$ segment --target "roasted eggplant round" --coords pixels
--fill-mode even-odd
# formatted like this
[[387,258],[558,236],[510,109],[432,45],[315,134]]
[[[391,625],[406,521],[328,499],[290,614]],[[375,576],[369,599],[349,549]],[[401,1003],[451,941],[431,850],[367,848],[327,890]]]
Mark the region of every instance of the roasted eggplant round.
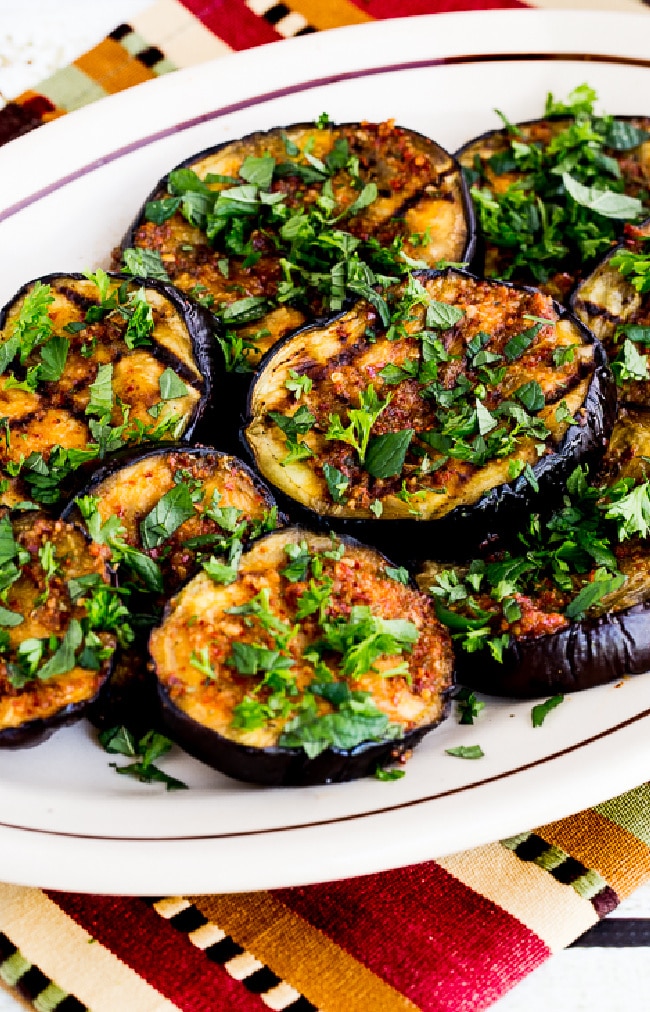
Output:
[[405,286],[390,293],[385,326],[376,307],[363,299],[344,313],[290,335],[265,358],[250,391],[248,422],[243,435],[257,469],[296,517],[358,536],[402,560],[427,557],[468,558],[487,537],[508,534],[542,501],[550,507],[578,462],[599,460],[612,425],[615,409],[615,390],[602,348],[582,325],[541,292],[477,278],[452,269],[442,272],[416,272]]
[[96,725],[106,727],[122,724],[141,732],[160,724],[155,681],[148,669],[147,640],[151,627],[160,620],[166,600],[205,564],[226,583],[235,579],[237,564],[245,544],[285,523],[285,517],[279,515],[272,496],[258,477],[240,460],[209,447],[160,446],[152,449],[134,449],[116,453],[98,470],[61,515],[85,523],[93,539],[108,546],[121,584],[128,587],[134,641],[118,654],[114,670],[89,715]]
[[70,474],[81,465],[131,443],[195,436],[211,397],[212,377],[211,352],[212,338],[204,310],[170,287],[154,281],[131,280],[99,271],[91,277],[75,274],[54,274],[25,284],[0,315],[0,414],[3,424],[0,463],[4,502],[11,505],[24,498],[47,504],[59,502]]
[[456,153],[470,184],[478,222],[477,260],[472,266],[488,275],[537,284],[559,301],[565,302],[576,282],[622,233],[624,222],[638,220],[650,209],[650,116],[615,117],[595,115],[593,105],[596,95],[585,86],[574,91],[567,106],[549,101],[545,118],[507,126],[472,139]]
[[299,124],[257,133],[206,150],[187,159],[159,182],[122,243],[126,262],[139,272],[145,263],[212,310],[220,324],[217,333],[229,372],[250,371],[272,344],[301,324],[340,308],[345,300],[405,274],[410,266],[431,267],[441,260],[455,262],[469,258],[473,247],[473,215],[460,167],[434,140],[390,123]]
[[572,310],[595,334],[602,342],[609,356],[619,389],[619,402],[650,408],[650,375],[646,351],[650,342],[650,218],[639,227],[627,225],[625,231],[625,240],[604,258],[593,271],[577,288],[572,299]]
[[401,581],[405,576],[377,552],[353,541],[290,528],[258,540],[242,557],[236,581],[225,586],[205,572],[199,574],[170,601],[163,623],[151,633],[150,651],[159,686],[164,721],[170,735],[191,754],[231,777],[267,785],[285,786],[344,781],[359,777],[404,754],[445,717],[452,680],[452,654],[449,634],[437,620],[431,600]]
[[35,745],[50,736],[57,727],[77,721],[97,696],[110,671],[119,631],[127,612],[109,581],[108,550],[91,544],[81,528],[31,512],[12,518],[6,511],[0,520],[0,584],[3,596],[0,612],[0,747],[15,748]]
[[547,518],[532,517],[516,551],[495,553],[454,568],[435,562],[427,562],[417,577],[419,586],[434,596],[438,616],[451,630],[458,645],[457,666],[459,681],[488,693],[526,697],[584,689],[650,669],[650,487],[647,479],[648,463],[643,454],[650,442],[650,430],[645,412],[636,417],[630,414],[617,423],[601,476],[590,485],[585,470],[578,468],[569,480],[563,507]]

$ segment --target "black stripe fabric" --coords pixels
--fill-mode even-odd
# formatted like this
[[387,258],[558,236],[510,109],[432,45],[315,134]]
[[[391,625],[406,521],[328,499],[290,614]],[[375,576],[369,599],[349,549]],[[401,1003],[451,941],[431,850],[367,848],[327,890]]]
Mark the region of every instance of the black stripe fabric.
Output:
[[20,978],[16,985],[21,994],[32,1002],[41,992],[47,988],[51,981],[37,966],[32,965]]
[[281,978],[267,967],[262,967],[243,979],[242,982],[248,991],[255,994],[262,994],[270,990],[281,982]]
[[87,1006],[83,1005],[74,995],[67,995],[56,1007],[56,1012],[88,1012]]
[[0,932],[0,962],[3,962],[14,954],[17,950],[16,946],[11,941],[4,933]]
[[627,918],[613,917],[600,922],[571,944],[574,947],[631,948],[640,947],[650,947],[650,918]]
[[108,37],[116,41],[119,41],[127,36],[127,35],[132,34],[133,30],[131,26],[125,23],[122,23],[116,27],[113,31],[111,31]]
[[277,3],[264,12],[263,17],[269,24],[274,25],[276,24],[290,13],[290,9],[283,3]]
[[234,941],[231,937],[227,937],[203,950],[205,955],[213,962],[223,964],[227,962],[231,959],[243,953],[244,949]]
[[174,926],[177,930],[187,933],[194,931],[208,923],[208,921],[195,906],[190,906],[169,919],[169,923]]

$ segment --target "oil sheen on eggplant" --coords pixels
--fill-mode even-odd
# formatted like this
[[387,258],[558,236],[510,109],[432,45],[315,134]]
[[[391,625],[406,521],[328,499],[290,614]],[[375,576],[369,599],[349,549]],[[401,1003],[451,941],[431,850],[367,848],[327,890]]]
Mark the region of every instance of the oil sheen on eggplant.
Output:
[[[608,535],[613,564],[622,579],[594,599],[593,603],[572,616],[570,602],[597,584],[600,565],[607,557],[599,538],[607,524],[585,532],[583,542],[592,554],[591,562],[578,571],[576,564],[580,551],[563,550],[558,575],[573,584],[573,591],[563,590],[547,571],[532,590],[516,590],[517,565],[496,554],[483,560],[497,565],[492,577],[504,578],[490,593],[479,571],[481,563],[451,567],[438,562],[427,562],[416,577],[422,590],[434,589],[439,611],[457,638],[457,675],[463,683],[491,694],[530,697],[581,690],[650,670],[650,548],[648,524],[650,507],[647,497],[650,443],[650,413],[624,408],[616,423],[600,473],[593,479],[604,513],[611,502],[605,502],[603,492],[626,480],[636,500],[629,499],[623,511],[629,528],[623,538],[610,521]],[[557,513],[541,521],[539,540],[552,547],[559,528]],[[580,519],[575,509],[579,496],[565,502],[565,522],[578,531]],[[531,558],[526,546],[520,546],[519,564]]]
[[[451,269],[444,272],[417,272],[406,286],[391,293],[391,327],[383,327],[373,306],[362,300],[345,313],[291,335],[266,357],[251,388],[248,422],[243,434],[256,467],[296,517],[358,536],[401,559],[469,556],[486,538],[510,532],[542,500],[550,505],[577,462],[599,460],[613,422],[616,391],[601,347],[575,319],[539,291],[481,279]],[[364,420],[372,424],[360,435]]]
[[211,337],[204,310],[168,286],[152,281],[132,281],[98,272],[93,281],[79,274],[54,274],[26,284],[0,314],[0,415],[4,429],[0,454],[1,501],[11,505],[25,498],[52,505],[60,500],[73,470],[128,444],[184,438],[194,435],[210,401],[212,380]]
[[5,511],[0,521],[0,579],[4,595],[0,615],[2,650],[0,658],[0,748],[32,747],[49,737],[58,727],[78,721],[95,699],[110,673],[117,637],[117,623],[122,621],[120,606],[109,583],[106,548],[90,544],[82,529],[33,511],[13,518]]
[[229,371],[250,370],[276,341],[305,322],[335,310],[355,292],[385,276],[405,273],[410,263],[433,267],[439,261],[459,262],[470,258],[473,247],[473,213],[458,163],[434,141],[390,121],[385,123],[301,124],[256,133],[204,151],[182,162],[157,185],[125,238],[122,248],[154,253],[173,284],[211,308],[223,328],[219,331]]
[[147,639],[152,626],[160,620],[166,601],[207,562],[227,567],[230,561],[235,567],[242,548],[257,537],[282,525],[286,521],[277,511],[273,497],[258,477],[240,460],[212,448],[175,446],[119,451],[99,469],[62,514],[82,522],[82,511],[91,534],[116,524],[120,532],[109,539],[120,583],[129,587],[129,604],[135,636],[133,643],[118,652],[113,672],[89,715],[96,726],[107,727],[123,724],[133,731],[143,733],[161,723],[154,677],[148,669]]
[[407,752],[447,714],[453,664],[449,633],[436,619],[431,600],[400,580],[383,555],[356,542],[289,528],[258,540],[242,557],[236,581],[227,585],[217,583],[205,572],[199,574],[171,600],[161,625],[151,633],[150,650],[158,681],[167,733],[192,754],[230,777],[267,785],[286,786],[345,781],[363,776]]
[[[623,231],[625,221],[639,220],[650,208],[650,116],[602,117],[594,112],[595,95],[584,86],[572,94],[577,102],[573,116],[554,115],[487,132],[467,143],[455,154],[469,179],[477,216],[477,258],[472,267],[490,277],[504,277],[525,284],[537,284],[559,301],[566,302],[574,286]],[[620,192],[639,201],[636,213],[600,204],[603,213],[591,213],[590,202],[599,196],[591,190]],[[590,220],[582,235],[578,221],[584,207]],[[529,257],[521,251],[524,243],[531,247]],[[503,227],[496,228],[501,216]]]

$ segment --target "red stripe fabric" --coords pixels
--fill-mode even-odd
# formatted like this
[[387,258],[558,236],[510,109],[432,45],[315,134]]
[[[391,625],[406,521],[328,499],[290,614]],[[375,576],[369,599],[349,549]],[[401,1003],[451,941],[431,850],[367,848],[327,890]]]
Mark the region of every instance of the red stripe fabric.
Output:
[[49,891],[45,894],[71,918],[163,995],[185,1012],[219,1012],[228,1008],[240,1012],[261,1012],[265,1007],[259,997],[249,993],[241,983],[232,979],[221,965],[211,962],[202,951],[193,946],[185,934],[176,929],[138,898],[73,894]]
[[355,5],[365,13],[376,19],[385,19],[415,15],[477,10],[524,8],[530,6],[518,0],[402,0],[396,5],[394,0],[351,0]]
[[281,37],[269,23],[252,12],[242,0],[189,0],[182,0],[183,5],[211,31],[233,49],[238,51],[279,40]]
[[274,894],[293,911],[301,915],[425,1012],[474,1012],[487,1007],[549,957],[550,952],[540,938],[504,910],[469,889],[437,865],[431,862],[394,871],[345,881],[279,891]]

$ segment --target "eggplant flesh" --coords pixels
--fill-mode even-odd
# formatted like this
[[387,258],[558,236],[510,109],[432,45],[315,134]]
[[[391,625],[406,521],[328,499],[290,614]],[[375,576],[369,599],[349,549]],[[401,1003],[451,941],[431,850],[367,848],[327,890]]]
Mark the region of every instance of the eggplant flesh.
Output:
[[[500,157],[510,150],[513,134],[507,129],[497,129],[481,135],[468,142],[454,154],[466,172],[476,171],[478,165],[483,177],[474,185],[485,188],[498,195],[506,191],[509,186],[522,180],[526,174],[511,167],[497,172],[494,167]],[[650,141],[646,140],[634,148],[622,151],[604,147],[605,154],[617,163],[624,183],[624,192],[628,195],[645,199],[650,185]],[[582,259],[574,252],[567,252],[554,263],[552,275],[539,286],[563,304],[567,301],[576,283],[584,274]],[[507,276],[518,246],[501,246],[482,235],[479,228],[477,236],[477,257],[471,266],[490,277]],[[545,147],[560,133],[572,124],[574,120],[560,116],[517,123],[516,142]],[[616,119],[643,131],[650,132],[650,116],[621,116]],[[518,268],[513,278],[524,283],[537,283],[530,270]]]
[[[56,661],[49,637],[54,637],[57,650],[62,648],[74,622],[78,632],[87,616],[86,595],[72,599],[68,581],[87,581],[96,585],[108,583],[110,576],[106,561],[106,552],[92,548],[81,528],[34,513],[12,520],[7,514],[2,518],[4,551],[11,542],[13,554],[3,565],[3,576],[7,575],[8,567],[15,566],[21,571],[9,586],[3,599],[2,625],[5,644],[0,665],[0,748],[16,748],[33,746],[46,739],[59,727],[79,719],[97,697],[110,672],[116,643],[115,633],[100,627],[93,630],[100,650],[94,661],[80,653],[81,642],[71,641],[72,653],[65,663],[60,655]],[[28,648],[40,654],[40,661],[29,665]],[[51,565],[46,568],[40,561],[47,551],[51,552]]]
[[[459,166],[434,140],[392,123],[332,125],[299,124],[258,133],[206,150],[184,161],[172,171],[192,170],[210,191],[226,193],[250,178],[244,163],[249,159],[271,158],[274,162],[274,177],[267,190],[275,198],[282,194],[293,213],[298,206],[310,212],[326,184],[343,219],[335,226],[364,241],[370,238],[389,248],[397,239],[407,257],[429,267],[442,260],[454,262],[466,260],[473,250],[473,213]],[[269,300],[264,310],[252,322],[234,317],[225,323],[251,344],[246,355],[249,365],[256,363],[264,352],[286,334],[328,310],[318,289],[309,286],[303,296],[285,298],[280,285],[286,281],[281,259],[291,257],[291,241],[281,238],[282,217],[252,231],[247,249],[243,252],[225,244],[221,232],[208,240],[204,221],[185,217],[182,207],[164,221],[152,220],[151,203],[169,200],[175,178],[172,172],[158,184],[125,237],[122,247],[157,251],[168,276],[179,289],[203,301],[218,317],[230,305],[243,299]],[[377,186],[375,200],[350,215],[345,214],[366,184]]]
[[[242,557],[236,583],[218,586],[205,572],[198,575],[171,600],[162,624],[151,633],[150,651],[159,686],[163,719],[170,735],[191,754],[229,776],[261,784],[281,786],[344,781],[365,775],[380,765],[407,752],[447,714],[453,671],[450,637],[435,616],[430,600],[386,574],[387,560],[377,552],[349,539],[338,540],[292,527],[258,540]],[[357,676],[347,675],[327,651],[328,681],[336,683],[337,691],[363,693],[380,713],[382,729],[344,747],[334,738],[317,753],[283,742],[283,736],[304,709],[309,692],[322,676],[315,671],[313,653],[327,623],[354,614],[357,605],[384,620],[406,620],[413,633],[412,650],[376,657],[369,671],[364,666]],[[285,675],[290,668],[293,684],[281,705],[276,682],[265,688],[262,669],[253,677],[234,665],[231,652],[267,648],[282,652]],[[329,581],[332,594],[323,619],[300,613],[301,597],[318,589],[321,579]],[[285,575],[286,565],[300,553],[320,559],[320,577],[309,579],[309,573]],[[237,718],[243,706],[268,703],[265,719],[250,723]],[[320,716],[342,714],[335,702],[314,702]],[[252,618],[258,601],[266,601],[270,614],[258,622]],[[295,625],[298,630],[279,648],[274,638]]]
[[[6,432],[0,452],[0,468],[5,485],[2,501],[9,506],[27,497],[51,504],[62,497],[55,481],[47,482],[50,458],[59,463],[61,451],[68,459],[67,474],[82,462],[129,443],[194,436],[210,399],[212,368],[210,354],[211,334],[203,311],[174,290],[155,281],[126,281],[123,276],[108,276],[106,292],[100,293],[100,286],[82,275],[54,274],[26,284],[0,314],[0,349],[8,361],[0,378],[0,413],[5,418]],[[149,315],[149,324],[129,332],[131,314]],[[102,309],[113,299],[113,308]]]
[[[151,626],[159,620],[167,600],[200,569],[202,560],[215,556],[226,561],[229,541],[234,537],[244,545],[252,538],[282,525],[286,519],[278,514],[273,497],[258,477],[240,460],[210,447],[188,447],[178,445],[133,449],[114,454],[111,459],[95,472],[91,480],[63,512],[62,516],[82,521],[76,499],[85,496],[93,496],[102,524],[117,516],[126,544],[156,561],[163,588],[160,593],[148,592],[138,583],[131,587],[131,609],[138,616],[133,643],[119,651],[113,672],[88,715],[97,726],[108,727],[123,724],[142,733],[161,724],[155,681],[148,669],[147,640]],[[187,490],[181,505],[192,505],[194,512],[152,547],[143,540],[143,522],[181,485]],[[119,576],[122,582],[128,581],[129,568]]]
[[[488,426],[509,425],[505,416],[499,417],[500,404],[513,405],[522,387],[534,382],[544,405],[536,409],[537,421],[547,426],[546,442],[527,435],[514,440],[512,448],[479,465],[463,457],[466,447],[449,453],[440,441],[447,418],[419,378],[424,355],[425,307],[417,304],[409,309],[408,332],[395,341],[379,322],[375,308],[363,300],[342,314],[291,335],[266,357],[251,388],[244,438],[256,468],[286,505],[306,522],[332,525],[333,529],[357,535],[400,558],[421,558],[426,552],[448,558],[471,553],[487,536],[501,533],[523,519],[536,502],[535,482],[549,503],[579,461],[600,459],[613,422],[615,391],[602,348],[575,319],[539,291],[476,278],[456,270],[416,273],[431,304],[449,306],[463,314],[452,326],[432,332],[445,348],[436,375],[445,392],[466,384],[472,408],[477,401],[490,412]],[[372,426],[372,439],[407,430],[413,434],[400,470],[385,478],[372,476],[346,441],[331,438],[332,417],[338,416],[344,429],[370,387],[385,406]],[[316,421],[296,439],[312,454],[304,459],[290,459],[285,428],[279,422],[307,409]],[[507,366],[498,383],[486,388],[481,367],[475,365],[470,343],[481,343],[488,361]],[[531,320],[549,319],[549,325],[532,325],[537,331],[522,354],[507,362],[506,345],[531,328]],[[301,392],[296,408],[295,377],[312,387]],[[326,465],[339,475],[340,487],[331,488]],[[558,366],[553,355],[570,350]],[[534,481],[520,473],[528,467]],[[478,427],[465,442],[480,436]]]
[[[572,298],[572,308],[578,318],[591,329],[604,346],[611,360],[618,356],[622,348],[622,338],[619,334],[619,328],[633,326],[650,327],[650,293],[638,291],[631,282],[612,263],[613,258],[622,251],[629,250],[633,252],[650,251],[650,218],[640,226],[626,229],[630,236],[601,261],[590,275],[579,284]],[[627,379],[619,381],[619,399],[621,403],[650,409],[650,380],[640,379]],[[638,349],[641,354],[647,350],[644,343]]]

